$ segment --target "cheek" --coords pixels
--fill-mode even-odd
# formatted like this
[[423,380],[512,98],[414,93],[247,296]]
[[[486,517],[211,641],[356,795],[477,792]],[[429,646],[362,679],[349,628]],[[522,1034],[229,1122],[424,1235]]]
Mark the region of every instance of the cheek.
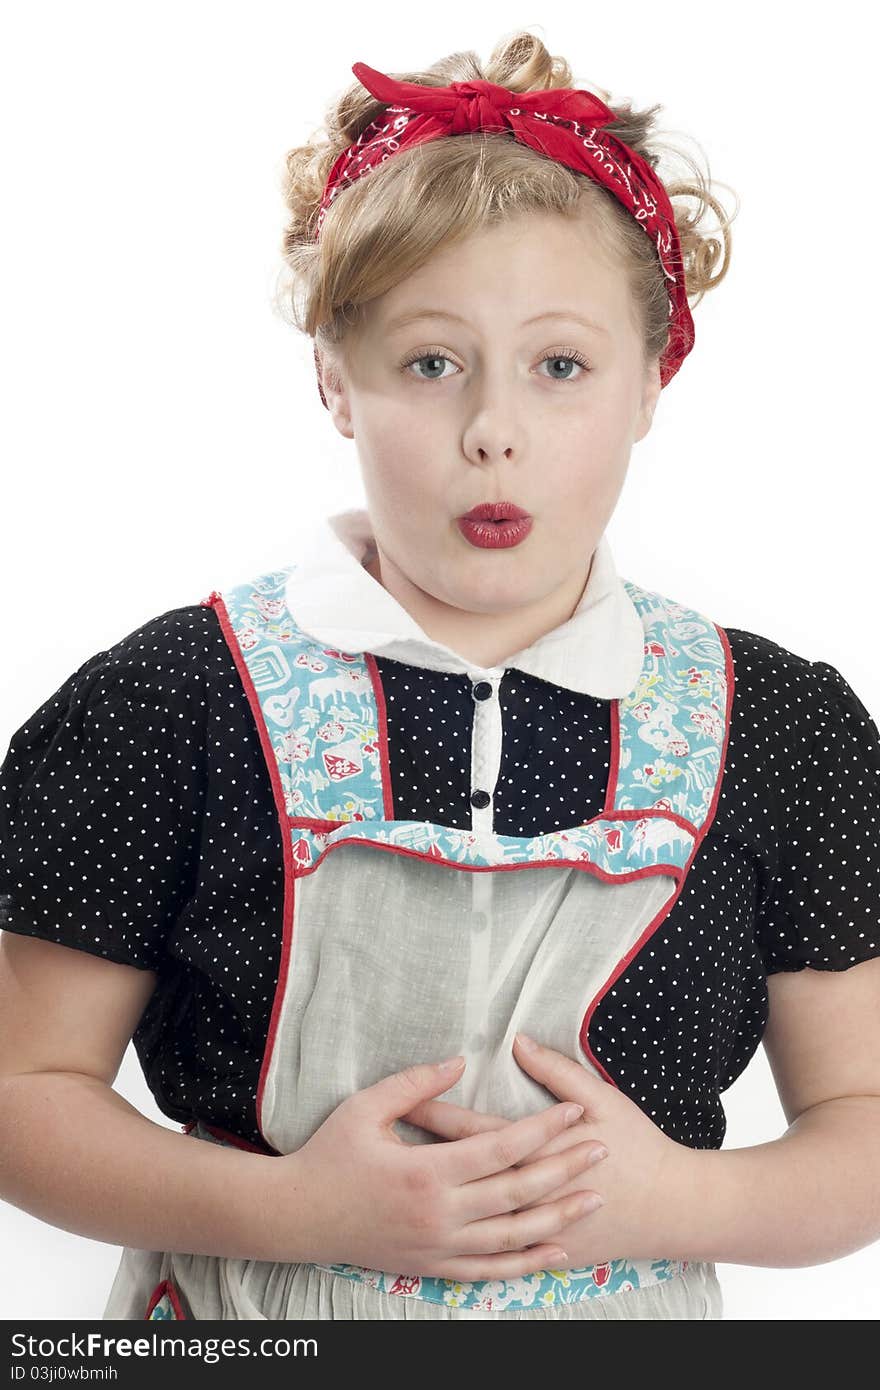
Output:
[[379,475],[404,471],[410,461],[422,465],[436,453],[434,438],[436,427],[432,430],[430,418],[414,418],[412,412],[381,406],[376,410],[362,416],[355,437],[363,457],[369,460],[372,470]]
[[582,424],[581,439],[586,441],[597,458],[612,461],[619,452],[628,435],[628,430],[632,423],[632,413],[624,400],[616,395],[598,403],[597,407],[587,415]]
[[617,491],[625,470],[625,459],[620,451],[611,447],[603,440],[587,434],[565,451],[545,458],[540,489],[543,493],[556,496],[558,506],[573,505],[589,505],[598,497]]
[[407,448],[406,440],[389,440],[379,446],[376,454],[367,460],[361,453],[361,470],[369,511],[386,532],[390,529],[397,533],[407,533],[415,519],[422,525],[422,518],[437,510],[426,473],[414,451]]
[[448,460],[455,457],[448,443],[435,438],[427,422],[420,422],[417,427],[410,417],[395,422],[392,418],[376,421],[374,428],[362,429],[355,437],[365,487],[370,491],[400,505],[406,499],[406,505],[416,511],[423,512],[435,506],[437,498],[442,498],[449,493],[454,473],[450,474]]
[[546,460],[546,466],[555,476],[558,488],[574,497],[592,498],[616,494],[622,486],[630,460],[632,444],[623,413],[609,410],[595,413],[583,420],[580,427],[567,433],[564,447],[553,457],[552,451]]

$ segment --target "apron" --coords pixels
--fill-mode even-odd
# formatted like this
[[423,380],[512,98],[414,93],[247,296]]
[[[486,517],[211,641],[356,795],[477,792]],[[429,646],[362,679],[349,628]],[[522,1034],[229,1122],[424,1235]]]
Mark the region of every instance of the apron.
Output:
[[[591,1052],[588,1030],[603,997],[668,915],[713,817],[721,786],[733,684],[726,634],[699,613],[623,580],[645,628],[645,661],[634,691],[612,704],[612,755],[604,811],[584,824],[534,836],[497,835],[492,829],[491,797],[474,794],[470,829],[394,818],[381,680],[372,654],[338,652],[299,629],[284,596],[292,565],[203,600],[215,608],[255,717],[279,813],[284,855],[283,947],[257,1094],[258,1126],[269,1151],[284,1155],[303,1145],[346,1096],[412,1064],[464,1053],[464,1074],[439,1099],[517,1119],[559,1101],[515,1063],[513,1034],[523,1030],[616,1085]],[[104,1318],[623,1317],[721,1317],[721,1294],[713,1264],[681,1260],[618,1260],[576,1269],[543,1271],[511,1279],[466,1282],[344,1264],[282,1263],[124,1249]],[[502,744],[500,701],[476,697],[471,786],[491,790],[497,782]],[[185,1127],[194,1141],[249,1144],[198,1120]],[[395,1130],[408,1143],[441,1142],[429,1132],[400,1119]],[[498,673],[481,673],[497,694]]]

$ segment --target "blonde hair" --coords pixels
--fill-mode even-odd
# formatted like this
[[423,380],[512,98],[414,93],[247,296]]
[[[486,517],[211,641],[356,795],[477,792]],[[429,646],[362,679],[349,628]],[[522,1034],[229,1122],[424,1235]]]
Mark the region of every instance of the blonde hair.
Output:
[[[330,167],[386,107],[357,81],[327,108],[324,126],[286,155],[282,189],[289,217],[284,230],[278,304],[283,317],[314,340],[319,351],[331,359],[358,320],[362,305],[392,288],[424,264],[433,252],[504,218],[529,211],[588,217],[603,250],[626,271],[635,321],[642,333],[644,362],[660,355],[668,340],[669,306],[665,277],[651,239],[610,192],[596,182],[502,133],[476,132],[431,140],[397,153],[340,192],[328,208],[318,242],[314,241],[318,211]],[[674,151],[686,162],[688,176],[664,184],[675,211],[689,300],[697,302],[723,279],[730,261],[730,222],[707,177],[689,156],[649,142],[658,105],[642,111],[612,104],[606,91],[575,80],[565,58],[551,56],[540,38],[520,30],[497,44],[484,68],[473,51],[453,53],[422,71],[389,74],[395,78],[434,86],[483,78],[521,94],[536,89],[581,87],[595,92],[617,115],[612,132],[657,170],[662,156]],[[698,228],[709,208],[718,217],[718,232],[708,235]],[[695,209],[674,200],[696,199]]]

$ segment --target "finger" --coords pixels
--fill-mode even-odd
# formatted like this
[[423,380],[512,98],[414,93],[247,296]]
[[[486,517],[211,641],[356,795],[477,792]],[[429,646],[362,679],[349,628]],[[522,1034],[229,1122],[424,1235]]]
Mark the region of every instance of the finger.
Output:
[[555,1201],[545,1202],[526,1211],[506,1213],[470,1223],[454,1233],[454,1241],[464,1254],[503,1252],[521,1248],[527,1244],[561,1239],[561,1232],[569,1225],[598,1209],[604,1202],[600,1194],[592,1189],[585,1189]]
[[568,1149],[589,1139],[593,1140],[597,1146],[602,1142],[599,1135],[595,1131],[599,1128],[593,1122],[582,1116],[580,1121],[573,1123],[539,1149],[514,1166],[521,1167],[528,1166],[536,1161]]
[[474,1256],[461,1256],[430,1271],[432,1276],[460,1281],[470,1281],[510,1279],[548,1269],[558,1268],[567,1264],[569,1254],[551,1242],[531,1246],[523,1250]]
[[450,1140],[470,1137],[476,1134],[501,1127],[510,1121],[505,1117],[480,1112],[448,1102],[429,1100],[418,1104],[403,1117],[407,1121]]
[[510,1168],[504,1172],[460,1187],[451,1194],[453,1215],[463,1222],[473,1222],[479,1219],[529,1209],[548,1199],[558,1200],[568,1193],[556,1190],[580,1177],[596,1163],[601,1147],[597,1141],[587,1141],[561,1152],[524,1166]]
[[608,1087],[608,1083],[591,1074],[584,1064],[552,1048],[545,1046],[530,1038],[531,1046],[524,1046],[521,1040],[525,1035],[519,1033],[515,1035],[513,1051],[515,1060],[549,1091],[561,1098],[573,1099],[584,1105],[586,1114],[595,1116],[595,1107]]
[[473,1181],[508,1168],[540,1147],[580,1117],[580,1107],[564,1101],[517,1121],[508,1122],[505,1126],[446,1144],[433,1146],[435,1164],[444,1181],[453,1185]]
[[[427,1101],[415,1107],[404,1119],[444,1138],[451,1141],[500,1128],[511,1122],[500,1116],[483,1113],[442,1101]],[[512,1166],[517,1167],[528,1166],[537,1160],[565,1150],[583,1142],[589,1134],[589,1126],[592,1122],[581,1116],[580,1120],[570,1125],[536,1151]],[[591,1136],[598,1147],[601,1141],[597,1136]],[[423,1117],[419,1121],[413,1118],[417,1113]]]
[[371,1086],[353,1094],[347,1099],[353,1108],[369,1112],[372,1119],[382,1125],[390,1127],[394,1121],[418,1103],[452,1087],[462,1074],[465,1059],[460,1055],[456,1064],[447,1066],[440,1063],[427,1063],[411,1064],[400,1071],[384,1077]]
[[607,1157],[607,1149],[596,1139],[591,1145],[592,1151],[590,1156],[580,1172],[569,1181],[563,1183],[559,1188],[548,1191],[543,1198],[538,1198],[530,1202],[522,1204],[519,1209],[523,1210],[537,1205],[543,1200],[556,1200],[585,1189],[585,1184],[590,1182],[589,1174],[591,1169]]

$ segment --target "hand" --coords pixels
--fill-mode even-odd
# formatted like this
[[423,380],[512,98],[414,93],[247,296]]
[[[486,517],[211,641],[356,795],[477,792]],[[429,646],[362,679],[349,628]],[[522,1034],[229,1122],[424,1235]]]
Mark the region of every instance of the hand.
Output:
[[[513,1165],[527,1172],[530,1166],[591,1139],[594,1148],[604,1143],[609,1156],[535,1199],[544,1203],[586,1190],[597,1192],[605,1201],[597,1210],[574,1220],[555,1236],[569,1258],[555,1263],[553,1268],[578,1268],[616,1259],[673,1259],[685,1218],[694,1151],[668,1138],[638,1106],[614,1086],[588,1072],[580,1062],[539,1043],[531,1053],[516,1040],[513,1053],[519,1065],[555,1096],[584,1105],[583,1118]],[[509,1128],[512,1122],[501,1116],[487,1114],[429,1098],[407,1113],[403,1118],[446,1139],[455,1140]],[[481,1268],[477,1278],[493,1277]],[[518,1209],[530,1210],[532,1200]]]
[[[504,1126],[503,1133],[485,1132],[444,1144],[416,1144],[404,1142],[391,1126],[409,1110],[453,1086],[461,1074],[462,1065],[445,1072],[430,1064],[419,1064],[389,1076],[345,1099],[302,1147],[267,1164],[278,1231],[276,1260],[355,1264],[382,1271],[469,1280],[476,1278],[513,1278],[544,1269],[560,1256],[556,1233],[584,1209],[580,1193],[544,1202],[547,1191],[560,1189],[583,1170],[592,1155],[593,1144],[576,1145],[538,1159],[534,1152],[561,1134],[571,1105],[556,1105]],[[517,1165],[530,1155],[534,1160],[524,1169]]]

